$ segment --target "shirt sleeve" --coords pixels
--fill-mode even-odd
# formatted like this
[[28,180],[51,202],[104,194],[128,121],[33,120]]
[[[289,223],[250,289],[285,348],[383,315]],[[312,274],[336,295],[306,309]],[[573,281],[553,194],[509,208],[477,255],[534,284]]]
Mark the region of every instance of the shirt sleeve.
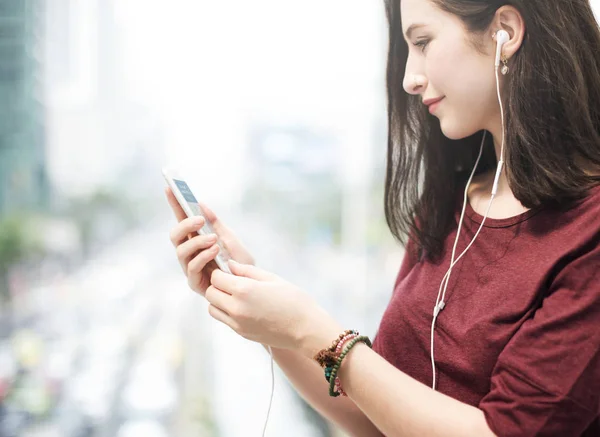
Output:
[[398,285],[408,274],[417,263],[417,246],[413,239],[409,239],[406,246],[405,251],[398,275],[395,281],[394,290]]
[[[413,239],[409,238],[405,249],[400,268],[395,280],[393,290],[391,295],[393,296],[397,289],[399,284],[408,274],[417,263],[417,246]],[[382,346],[380,343],[379,330],[373,336],[372,349],[381,354],[382,352]]]
[[479,407],[483,411],[489,427],[498,437],[527,436],[580,436],[600,414],[600,249],[597,244],[595,248],[571,262],[557,274],[539,308],[520,328],[501,353],[492,374],[490,391],[481,401]]

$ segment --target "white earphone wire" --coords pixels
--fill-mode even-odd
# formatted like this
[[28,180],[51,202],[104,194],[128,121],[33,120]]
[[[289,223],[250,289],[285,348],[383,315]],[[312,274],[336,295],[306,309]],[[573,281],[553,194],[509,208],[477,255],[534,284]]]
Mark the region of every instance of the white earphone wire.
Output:
[[[433,378],[432,388],[435,390],[436,378],[434,352],[434,334],[435,324],[438,314],[445,305],[443,299],[440,302],[440,296],[442,289],[442,285],[444,285],[444,294],[445,292],[445,288],[449,281],[449,275],[453,266],[455,263],[454,258],[460,232],[460,231],[464,216],[466,204],[466,200],[465,200],[463,206],[459,223],[457,234],[453,248],[450,267],[443,279],[439,289],[434,310],[431,332],[431,355]],[[476,163],[468,181],[464,196],[466,199],[467,191],[479,162],[482,152],[486,133],[484,132],[478,157]]]
[[274,360],[272,352],[271,346],[267,346],[269,353],[271,357],[271,392],[268,410],[267,415],[263,429],[262,436],[265,437],[266,433],[266,430],[272,406],[274,391],[275,380],[274,369]]
[[438,315],[445,307],[445,297],[448,283],[453,266],[457,263],[473,244],[483,227],[497,192],[498,184],[504,162],[505,128],[503,105],[501,97],[498,72],[498,66],[494,65],[495,72],[497,95],[500,107],[502,132],[501,133],[502,139],[500,157],[492,189],[490,200],[481,224],[479,228],[470,243],[455,261],[454,257],[468,199],[468,190],[480,160],[486,135],[485,130],[482,140],[478,157],[465,189],[463,200],[463,206],[452,253],[450,266],[443,278],[437,296],[433,315],[431,331],[431,341],[432,383],[432,389],[436,391],[436,373],[434,353],[434,341],[435,325]]

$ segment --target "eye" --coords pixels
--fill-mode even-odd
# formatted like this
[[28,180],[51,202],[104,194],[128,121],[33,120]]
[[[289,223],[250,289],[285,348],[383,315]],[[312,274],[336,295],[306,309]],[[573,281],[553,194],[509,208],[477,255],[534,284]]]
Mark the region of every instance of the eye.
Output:
[[430,40],[426,38],[422,38],[422,39],[417,40],[413,45],[420,48],[421,51],[424,52],[430,41]]

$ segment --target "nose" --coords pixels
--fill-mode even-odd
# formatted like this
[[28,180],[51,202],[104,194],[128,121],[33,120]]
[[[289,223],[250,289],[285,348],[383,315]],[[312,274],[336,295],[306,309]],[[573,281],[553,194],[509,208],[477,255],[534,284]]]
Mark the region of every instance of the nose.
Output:
[[413,73],[406,72],[403,82],[403,87],[405,91],[409,94],[415,95],[422,94],[427,87],[427,79],[424,75]]

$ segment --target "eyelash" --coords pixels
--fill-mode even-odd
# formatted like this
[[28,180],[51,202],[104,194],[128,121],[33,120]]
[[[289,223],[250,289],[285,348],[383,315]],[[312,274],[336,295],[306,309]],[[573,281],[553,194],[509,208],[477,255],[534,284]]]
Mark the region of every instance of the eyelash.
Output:
[[430,41],[427,39],[421,39],[414,43],[413,45],[420,48],[421,51],[424,52]]

